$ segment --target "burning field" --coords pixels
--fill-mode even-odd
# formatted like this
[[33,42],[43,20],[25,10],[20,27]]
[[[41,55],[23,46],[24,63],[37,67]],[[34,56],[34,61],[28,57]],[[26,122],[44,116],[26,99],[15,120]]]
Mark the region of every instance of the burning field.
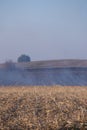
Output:
[[27,62],[21,63],[15,63],[9,62],[2,64],[0,64],[0,86],[48,86],[52,85],[71,86],[87,86],[87,60],[51,60],[47,61],[33,61],[26,63]]
[[47,86],[40,87],[42,86],[36,87],[17,87],[13,86],[15,87],[0,87],[0,130],[87,130],[87,87],[72,87],[52,86],[46,87]]

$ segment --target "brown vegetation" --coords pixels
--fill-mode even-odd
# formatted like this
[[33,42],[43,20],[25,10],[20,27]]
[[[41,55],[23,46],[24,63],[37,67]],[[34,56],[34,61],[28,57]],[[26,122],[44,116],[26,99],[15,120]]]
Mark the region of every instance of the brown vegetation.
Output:
[[1,87],[0,90],[0,130],[87,130],[87,87],[65,87],[59,86],[51,87],[47,87],[43,86],[45,87]]
[[[76,67],[87,67],[87,60],[83,59],[85,60],[81,59],[83,60],[75,59],[67,59],[63,60],[64,59],[60,60],[51,60],[43,61],[45,60],[41,61],[33,61],[26,63],[28,62],[19,63],[15,63],[15,67],[21,68],[24,69],[24,68],[27,69],[25,68],[29,69],[33,69],[48,68],[64,68],[69,67],[67,68]],[[6,63],[2,63],[4,64],[0,64],[0,69],[2,69],[6,67],[6,64],[5,66]]]

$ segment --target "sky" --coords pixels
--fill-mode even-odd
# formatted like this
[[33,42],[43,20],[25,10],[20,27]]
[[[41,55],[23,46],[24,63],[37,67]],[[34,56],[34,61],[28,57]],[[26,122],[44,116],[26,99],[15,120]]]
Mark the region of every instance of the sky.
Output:
[[87,0],[0,0],[0,62],[4,62],[10,60],[16,62],[18,57],[22,54],[26,54],[26,55],[30,56],[32,61],[43,60],[64,59],[87,59]]

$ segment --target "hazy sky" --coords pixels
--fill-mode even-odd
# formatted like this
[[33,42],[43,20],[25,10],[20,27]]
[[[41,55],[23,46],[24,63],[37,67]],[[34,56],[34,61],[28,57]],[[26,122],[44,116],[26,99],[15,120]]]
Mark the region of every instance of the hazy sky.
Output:
[[26,54],[30,56],[32,60],[38,60],[59,59],[71,59],[69,58],[78,59],[76,58],[83,59],[87,59],[87,0],[0,0],[0,62],[4,62],[4,61],[12,59],[14,61],[16,61],[17,57],[21,55],[22,54]]

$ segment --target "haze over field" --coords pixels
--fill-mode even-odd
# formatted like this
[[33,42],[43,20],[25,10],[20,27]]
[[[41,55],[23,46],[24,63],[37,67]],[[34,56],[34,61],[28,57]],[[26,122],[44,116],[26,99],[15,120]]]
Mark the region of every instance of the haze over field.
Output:
[[87,0],[0,0],[0,130],[63,130],[87,130]]
[[73,59],[87,59],[87,7],[87,0],[43,0],[45,1],[39,0],[0,0],[0,62],[3,62],[11,58],[14,62],[20,54],[24,53],[30,55],[33,61],[34,60],[38,60],[59,59]]

